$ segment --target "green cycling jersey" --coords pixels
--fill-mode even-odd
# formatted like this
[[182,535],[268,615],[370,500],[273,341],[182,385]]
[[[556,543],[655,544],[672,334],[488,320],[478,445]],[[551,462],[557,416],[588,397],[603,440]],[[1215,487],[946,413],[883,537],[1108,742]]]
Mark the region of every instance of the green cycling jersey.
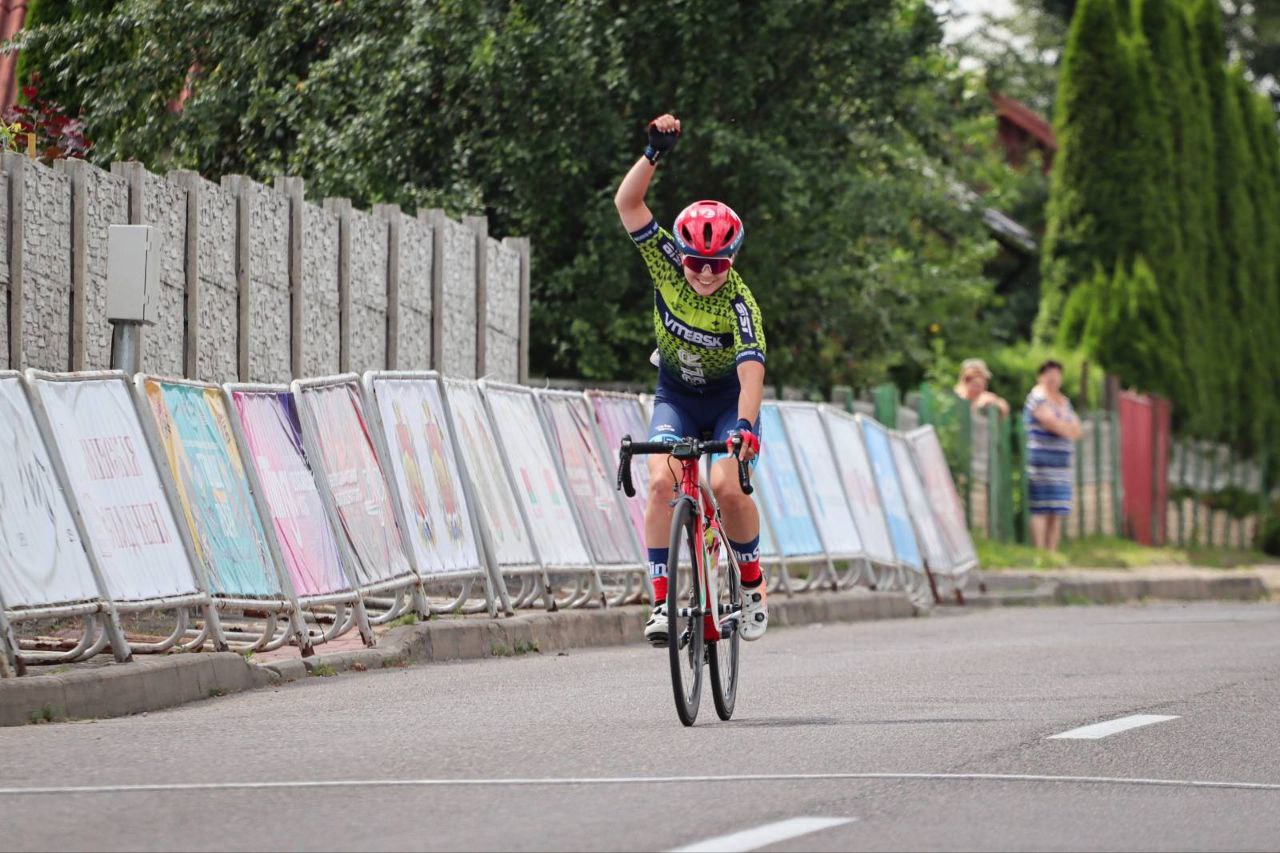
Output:
[[688,390],[704,393],[721,391],[738,386],[737,365],[745,361],[765,362],[766,344],[761,312],[752,294],[736,270],[731,269],[723,286],[710,296],[701,296],[694,291],[684,276],[680,254],[670,233],[653,221],[631,235],[645,262],[654,284],[654,324],[662,373]]

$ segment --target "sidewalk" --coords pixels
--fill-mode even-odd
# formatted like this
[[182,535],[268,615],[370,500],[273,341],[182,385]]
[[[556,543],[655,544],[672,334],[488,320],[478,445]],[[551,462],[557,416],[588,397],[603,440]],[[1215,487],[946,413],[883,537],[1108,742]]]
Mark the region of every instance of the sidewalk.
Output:
[[[247,658],[235,652],[173,654],[154,657],[139,655],[131,664],[115,664],[106,654],[88,663],[0,681],[0,727],[58,720],[119,716],[170,707],[230,693],[314,677],[447,661],[563,652],[574,649],[642,643],[646,607],[634,606],[620,608],[571,610],[548,613],[534,610],[495,620],[483,616],[447,617],[380,630],[376,648],[364,648],[355,635],[318,647],[316,656],[303,660],[295,647]],[[1280,599],[1280,566],[1253,567],[1246,570],[1213,570],[1173,566],[1165,568],[1033,571],[1006,570],[981,572],[985,593],[972,579],[964,597],[967,608],[1123,603],[1153,599],[1262,601]],[[820,623],[866,621],[920,615],[902,593],[859,590],[770,597],[772,628]],[[949,599],[947,610],[963,610]]]
[[1139,569],[1059,569],[1051,570],[1007,569],[983,571],[981,576],[987,592],[981,593],[971,587],[965,598],[969,605],[979,607],[1028,605],[1112,604],[1150,599],[1169,600],[1263,600],[1280,598],[1280,565],[1264,565],[1238,569],[1210,569],[1177,565],[1144,567]]

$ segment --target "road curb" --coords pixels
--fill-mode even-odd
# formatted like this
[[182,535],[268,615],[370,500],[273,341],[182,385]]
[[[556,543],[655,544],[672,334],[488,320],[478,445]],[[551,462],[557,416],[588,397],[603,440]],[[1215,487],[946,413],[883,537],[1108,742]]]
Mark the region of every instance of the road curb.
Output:
[[[162,709],[244,690],[348,672],[397,668],[415,664],[479,659],[642,643],[647,608],[635,607],[526,613],[497,620],[482,618],[443,618],[395,628],[380,637],[377,647],[314,655],[255,664],[236,652],[182,654],[148,657],[139,655],[129,664],[108,663],[67,672],[0,680],[0,726],[121,716]],[[792,598],[775,597],[771,604],[773,624],[779,626],[910,617],[914,611],[903,595],[863,590]]]
[[[244,690],[348,672],[396,668],[417,664],[500,657],[642,643],[646,608],[635,607],[524,613],[504,619],[445,618],[394,628],[381,637],[377,648],[349,650],[257,664],[234,652],[139,656],[129,664],[106,663],[67,671],[0,680],[0,727],[49,721],[114,717],[161,709]],[[1145,599],[1254,601],[1268,599],[1269,591],[1261,576],[1251,575],[1106,578],[1036,573],[988,573],[989,593],[965,596],[971,607],[1112,604]],[[789,597],[775,595],[770,602],[772,626],[780,627],[912,617],[917,611],[903,594],[862,590]]]
[[0,727],[58,720],[112,717],[169,707],[267,685],[273,681],[273,674],[247,662],[242,655],[232,652],[210,653],[201,652],[152,658],[138,657],[129,664],[108,664],[75,671],[10,679],[0,682]]
[[977,608],[1017,606],[1050,606],[1092,604],[1106,605],[1148,600],[1189,601],[1217,600],[1238,601],[1266,601],[1272,594],[1263,578],[1254,574],[1237,574],[1216,576],[1192,575],[1166,577],[1150,576],[1092,578],[1081,574],[1063,574],[1003,572],[999,574],[989,573],[984,577],[989,592],[965,594],[966,604]]

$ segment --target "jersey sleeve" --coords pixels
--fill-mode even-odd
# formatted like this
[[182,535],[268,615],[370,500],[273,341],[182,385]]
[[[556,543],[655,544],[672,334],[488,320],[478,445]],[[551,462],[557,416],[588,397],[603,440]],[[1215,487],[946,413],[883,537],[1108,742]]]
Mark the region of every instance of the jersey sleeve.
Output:
[[740,364],[746,361],[755,361],[765,363],[766,343],[761,312],[751,292],[745,285],[739,282],[738,291],[731,301],[734,317],[735,364]]
[[680,273],[680,257],[672,236],[669,232],[658,225],[657,220],[653,219],[644,228],[629,233],[637,247],[655,284],[662,277],[670,276],[672,272]]

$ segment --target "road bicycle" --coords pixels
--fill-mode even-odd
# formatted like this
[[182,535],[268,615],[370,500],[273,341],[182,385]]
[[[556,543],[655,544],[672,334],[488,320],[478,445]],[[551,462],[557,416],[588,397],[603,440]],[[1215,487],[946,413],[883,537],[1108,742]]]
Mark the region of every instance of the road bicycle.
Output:
[[[630,498],[636,494],[631,477],[631,458],[635,455],[667,454],[681,463],[681,474],[674,499],[668,563],[668,647],[672,684],[677,713],[684,726],[693,726],[699,711],[704,666],[710,670],[713,698],[718,716],[724,721],[732,718],[739,682],[739,629],[742,607],[739,567],[724,533],[719,507],[700,474],[700,461],[711,454],[732,454],[738,461],[739,483],[745,494],[752,494],[748,464],[740,459],[741,439],[735,435],[729,442],[686,438],[673,442],[633,442],[628,434],[621,441],[617,484]],[[727,570],[720,572],[722,559],[727,562]]]

